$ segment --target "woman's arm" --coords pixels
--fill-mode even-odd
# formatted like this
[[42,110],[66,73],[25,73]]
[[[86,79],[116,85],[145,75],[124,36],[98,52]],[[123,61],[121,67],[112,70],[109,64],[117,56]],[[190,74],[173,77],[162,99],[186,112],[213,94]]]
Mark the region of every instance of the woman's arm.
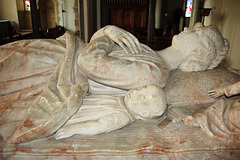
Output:
[[136,61],[134,60],[128,60],[120,58],[113,57],[108,55],[109,52],[111,52],[111,48],[113,47],[114,43],[106,37],[99,37],[88,44],[82,52],[78,59],[78,64],[82,71],[90,78],[100,83],[111,86],[123,89],[128,89],[137,88],[148,84],[152,84],[161,85],[160,82],[163,78],[162,76],[168,76],[168,74],[163,73],[159,66],[150,61],[144,62],[141,60]]
[[[118,27],[111,25],[109,25],[102,28],[99,30],[92,36],[91,41],[92,41],[100,37],[105,36],[106,36],[114,42],[118,44],[124,51],[125,52],[129,54],[138,54],[142,49],[140,44],[137,38],[130,33]],[[128,48],[129,50],[126,49]]]

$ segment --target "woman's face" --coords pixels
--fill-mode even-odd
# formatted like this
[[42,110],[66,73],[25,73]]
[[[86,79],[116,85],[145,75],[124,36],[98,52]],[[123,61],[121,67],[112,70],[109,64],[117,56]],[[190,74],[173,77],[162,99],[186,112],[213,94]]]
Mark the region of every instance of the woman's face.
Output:
[[124,101],[127,106],[129,109],[137,119],[148,119],[152,118],[156,116],[159,116],[163,114],[166,108],[167,104],[165,95],[161,88],[157,86],[153,85],[147,85],[138,89],[130,90],[125,97]]
[[200,42],[201,38],[202,30],[201,28],[196,28],[192,29],[188,28],[185,27],[183,32],[179,33],[179,34],[174,36],[172,42],[172,47],[173,47],[182,51],[183,50],[185,50],[185,52],[189,53],[196,49],[196,48]]

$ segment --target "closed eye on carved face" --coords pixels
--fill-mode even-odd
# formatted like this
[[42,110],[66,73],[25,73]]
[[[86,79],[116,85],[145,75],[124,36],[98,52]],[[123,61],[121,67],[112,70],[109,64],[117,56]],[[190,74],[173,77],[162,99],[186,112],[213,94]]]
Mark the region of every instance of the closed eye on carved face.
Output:
[[173,47],[180,50],[185,50],[186,53],[189,53],[196,49],[196,48],[200,42],[202,34],[202,29],[200,28],[196,28],[192,29],[188,28],[185,27],[183,32],[179,33],[179,34],[174,36],[172,42],[172,47]]
[[125,97],[124,101],[126,105],[134,116],[137,118],[135,119],[149,119],[154,117],[159,116],[163,114],[166,108],[166,98],[164,93],[160,87],[153,85],[148,85],[134,90],[130,90]]

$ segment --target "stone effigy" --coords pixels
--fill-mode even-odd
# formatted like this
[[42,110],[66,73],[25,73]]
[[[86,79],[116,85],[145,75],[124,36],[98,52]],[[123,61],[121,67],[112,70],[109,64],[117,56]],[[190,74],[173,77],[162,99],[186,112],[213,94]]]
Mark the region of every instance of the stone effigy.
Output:
[[[155,52],[146,46],[139,43],[137,39],[129,33],[121,29],[114,26],[107,26],[95,33],[92,38],[89,44],[85,45],[80,39],[67,32],[65,35],[56,40],[41,40],[21,41],[5,45],[1,47],[1,102],[4,107],[11,105],[17,105],[19,100],[25,103],[29,103],[30,107],[25,109],[20,117],[16,118],[17,113],[2,119],[2,123],[0,128],[2,136],[8,141],[12,143],[21,143],[54,135],[58,139],[69,137],[75,134],[96,134],[108,132],[121,128],[131,123],[136,119],[148,119],[161,116],[165,111],[167,106],[166,97],[162,89],[166,85],[170,70],[178,68],[184,71],[203,71],[207,69],[212,69],[218,66],[227,53],[229,48],[228,41],[222,37],[221,33],[213,26],[205,27],[197,23],[194,29],[186,29],[181,33],[173,38],[172,46],[164,50]],[[31,98],[35,100],[27,102]]]
[[[105,49],[107,51],[116,45],[105,36],[91,41],[83,50],[83,44],[80,40],[69,33],[67,33],[57,41],[52,43],[61,43],[66,41],[66,49],[65,54],[58,63],[51,75],[44,90],[33,102],[30,107],[22,125],[11,135],[9,131],[12,126],[10,125],[1,128],[2,133],[6,139],[10,138],[10,143],[19,143],[48,136],[53,134],[58,130],[79,110],[81,118],[80,122],[66,125],[66,128],[59,131],[65,131],[64,138],[70,131],[69,126],[74,126],[79,125],[79,129],[83,122],[90,127],[85,127],[85,134],[94,134],[108,132],[122,127],[132,122],[135,118],[146,119],[163,114],[166,108],[166,99],[164,94],[159,86],[164,85],[167,78],[163,75],[168,75],[169,71],[164,62],[157,54],[147,47],[142,45],[142,53],[134,56],[128,55],[117,48],[110,53],[101,51]],[[44,64],[49,64],[55,62],[50,58],[54,58],[55,55],[48,55],[55,53],[51,52],[42,55],[37,53],[39,57],[34,57],[36,53],[31,52],[25,56],[31,61],[39,61],[40,58],[50,59],[42,64],[32,63],[28,63],[23,66],[22,72],[35,74],[33,67],[38,69],[44,66],[43,72],[45,68]],[[3,61],[11,67],[2,68],[6,74],[11,73],[11,69],[15,70],[17,64],[13,62],[10,55],[9,59]],[[136,101],[140,100],[137,95],[139,94],[145,97],[145,104],[133,104],[134,96]],[[125,96],[125,104],[129,104],[127,109],[121,97],[130,89],[135,89],[128,92],[127,96]],[[79,109],[82,103],[83,97],[86,97],[83,106],[80,110]],[[115,27],[115,32],[119,31],[125,33],[125,31]],[[99,112],[104,114],[96,115],[96,105]],[[108,54],[116,54],[121,57],[108,56]],[[29,48],[36,49],[34,44],[30,44]],[[88,65],[98,65],[93,67],[97,70],[91,70],[92,68]],[[151,103],[152,108],[147,107],[141,108]],[[7,80],[6,86],[12,87]],[[50,46],[57,50],[59,46]],[[78,65],[80,60],[84,60],[82,64]],[[61,138],[62,132],[56,137]],[[99,101],[103,101],[103,104],[98,104]],[[130,108],[131,105],[137,106],[134,108]],[[90,57],[91,61],[85,60]],[[41,73],[39,77],[46,74]],[[132,73],[137,73],[133,77]],[[20,80],[27,78],[21,77]],[[141,90],[138,88],[144,86]],[[14,76],[13,81],[17,78]],[[97,59],[98,63],[94,63]],[[107,65],[111,65],[109,69]],[[143,69],[147,66],[147,70]],[[78,130],[74,130],[73,134]],[[121,69],[121,72],[116,72]],[[4,96],[12,97],[11,95]],[[12,63],[8,63],[8,60]],[[161,76],[163,77],[161,82]]]

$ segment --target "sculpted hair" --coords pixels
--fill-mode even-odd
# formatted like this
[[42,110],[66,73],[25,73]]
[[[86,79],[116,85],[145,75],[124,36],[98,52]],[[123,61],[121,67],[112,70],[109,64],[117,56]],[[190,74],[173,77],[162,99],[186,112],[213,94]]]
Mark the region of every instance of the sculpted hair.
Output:
[[224,38],[222,36],[218,29],[214,26],[209,26],[207,27],[196,27],[202,29],[202,36],[201,41],[195,50],[191,52],[187,58],[179,65],[179,68],[184,71],[203,71],[207,69],[212,69],[218,66],[222,61],[225,57],[229,50],[229,42]]

